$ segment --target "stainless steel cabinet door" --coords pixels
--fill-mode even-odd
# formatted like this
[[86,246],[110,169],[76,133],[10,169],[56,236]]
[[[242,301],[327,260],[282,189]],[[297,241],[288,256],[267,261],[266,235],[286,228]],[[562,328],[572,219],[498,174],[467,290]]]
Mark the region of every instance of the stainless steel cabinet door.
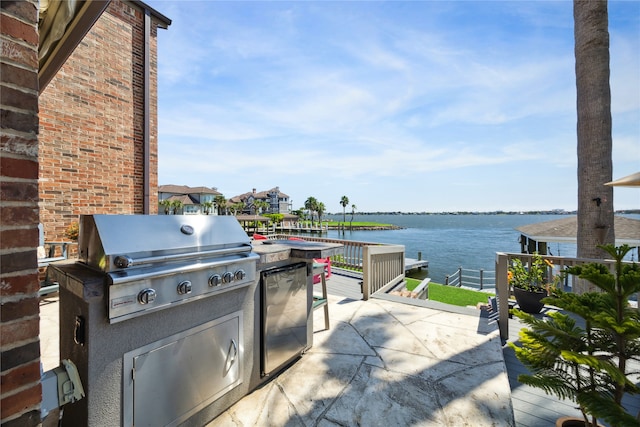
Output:
[[263,334],[262,338],[263,346],[263,375],[269,375],[300,354],[307,347],[307,284],[306,263],[299,263],[285,267],[266,271],[262,273],[263,318]]
[[130,361],[132,365],[131,398],[133,425],[155,427],[177,424],[212,402],[226,392],[242,382],[242,357],[243,345],[240,341],[242,321],[239,313],[232,316],[226,316],[224,321],[214,321],[137,350],[137,354],[132,354]]

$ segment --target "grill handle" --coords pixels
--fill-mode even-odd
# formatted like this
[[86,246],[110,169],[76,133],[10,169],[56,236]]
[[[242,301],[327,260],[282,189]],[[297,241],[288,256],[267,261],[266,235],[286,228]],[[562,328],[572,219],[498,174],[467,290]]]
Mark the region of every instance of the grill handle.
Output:
[[[147,279],[152,279],[169,276],[180,273],[186,273],[203,269],[215,267],[228,264],[230,260],[226,258],[195,262],[189,264],[181,263],[177,265],[167,266],[163,266],[160,268],[153,268],[137,270],[132,270],[128,271],[124,270],[115,271],[108,273],[109,281],[109,285],[120,285],[125,283],[134,282]],[[239,255],[233,262],[242,261],[249,261],[254,262],[260,258],[258,254],[251,252],[247,252]]]
[[248,245],[244,247],[237,247],[196,252],[175,254],[171,255],[166,255],[134,259],[126,255],[119,255],[114,258],[114,265],[119,268],[125,268],[170,261],[177,261],[186,260],[208,256],[215,256],[248,252],[252,250],[252,246]]

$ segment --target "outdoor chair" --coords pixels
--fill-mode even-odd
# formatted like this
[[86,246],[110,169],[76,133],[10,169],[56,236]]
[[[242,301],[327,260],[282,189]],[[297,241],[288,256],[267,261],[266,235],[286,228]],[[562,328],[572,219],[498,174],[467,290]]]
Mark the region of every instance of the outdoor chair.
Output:
[[326,280],[331,274],[331,261],[329,257],[325,259],[313,259],[313,281],[314,285],[320,283],[321,285],[321,293],[319,294],[314,293],[313,298],[313,310],[323,307],[324,308],[325,330],[330,329],[327,292]]
[[48,275],[48,267],[50,263],[58,261],[68,260],[69,242],[45,242],[44,237],[44,232],[42,224],[39,224],[39,245],[37,248],[38,274],[40,278],[40,284],[39,295],[42,296],[52,293],[57,292],[59,288],[58,284],[50,281]]

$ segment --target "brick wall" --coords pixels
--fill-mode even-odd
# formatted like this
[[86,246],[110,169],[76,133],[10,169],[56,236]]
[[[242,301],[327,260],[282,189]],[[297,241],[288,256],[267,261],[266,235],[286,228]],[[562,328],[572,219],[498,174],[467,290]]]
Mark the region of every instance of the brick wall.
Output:
[[[0,424],[4,427],[39,425],[41,403],[38,280],[37,269],[38,223],[44,223],[47,240],[62,240],[65,227],[81,213],[142,213],[144,192],[143,183],[143,39],[144,17],[142,12],[116,0],[112,3],[43,94],[38,97],[38,0],[11,1],[1,0],[0,5],[0,341]],[[157,89],[156,26],[153,22],[151,31],[150,126],[150,209],[157,208]],[[40,102],[40,128],[38,113]]]
[[[122,2],[113,1],[40,96],[40,219],[44,226],[46,241],[64,240],[64,230],[82,214],[143,214],[143,177],[144,153],[143,148],[144,74],[144,12]],[[150,213],[157,213],[157,90],[156,25],[152,25],[150,45],[151,56],[150,101]]]
[[37,0],[15,2],[3,0],[0,5],[0,164],[0,423],[4,426],[27,426],[38,425],[40,421],[39,407],[41,402],[38,296],[36,248],[38,240],[38,61]]

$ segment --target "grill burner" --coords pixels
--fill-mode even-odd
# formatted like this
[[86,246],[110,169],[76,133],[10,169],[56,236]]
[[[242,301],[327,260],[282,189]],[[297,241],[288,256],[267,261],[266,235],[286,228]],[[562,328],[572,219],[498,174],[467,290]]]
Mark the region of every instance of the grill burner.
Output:
[[200,216],[87,215],[81,217],[79,240],[79,260],[89,267],[105,274],[108,287],[108,316],[110,324],[155,311],[245,286],[255,281],[257,254],[253,253],[249,238],[235,218],[224,216]]

